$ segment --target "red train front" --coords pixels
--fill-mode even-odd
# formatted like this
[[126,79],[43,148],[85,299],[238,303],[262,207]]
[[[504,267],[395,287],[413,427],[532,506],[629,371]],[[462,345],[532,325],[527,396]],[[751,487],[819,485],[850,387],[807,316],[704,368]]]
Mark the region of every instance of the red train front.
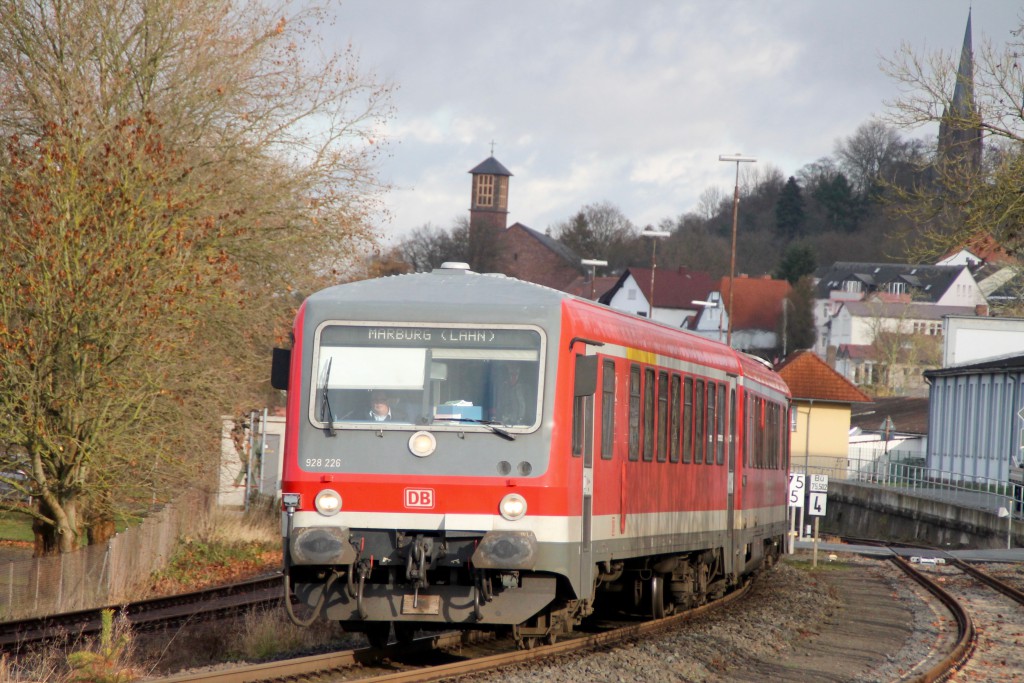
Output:
[[400,640],[419,628],[509,628],[524,645],[568,631],[599,604],[615,604],[659,615],[718,596],[779,552],[784,534],[788,448],[788,393],[784,383],[760,363],[725,346],[532,284],[455,267],[341,285],[310,296],[297,316],[290,360],[279,354],[289,389],[283,482],[285,567],[291,591],[313,611],[304,623],[324,616],[383,643],[393,627]]

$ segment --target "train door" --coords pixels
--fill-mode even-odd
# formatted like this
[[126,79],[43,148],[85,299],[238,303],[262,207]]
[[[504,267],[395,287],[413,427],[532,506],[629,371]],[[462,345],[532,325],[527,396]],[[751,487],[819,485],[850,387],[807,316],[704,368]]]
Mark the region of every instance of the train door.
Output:
[[592,600],[595,566],[593,554],[592,528],[594,480],[593,453],[594,415],[594,399],[597,383],[597,356],[577,355],[575,359],[575,372],[573,406],[572,443],[572,456],[574,461],[578,460],[581,471],[581,526],[579,570],[577,595],[584,600]]
[[[728,429],[727,478],[727,499],[728,555],[735,563],[737,558],[735,518],[736,483],[736,459],[738,442],[737,427],[737,388],[735,380],[729,383]],[[734,566],[734,572],[738,574],[741,568]]]

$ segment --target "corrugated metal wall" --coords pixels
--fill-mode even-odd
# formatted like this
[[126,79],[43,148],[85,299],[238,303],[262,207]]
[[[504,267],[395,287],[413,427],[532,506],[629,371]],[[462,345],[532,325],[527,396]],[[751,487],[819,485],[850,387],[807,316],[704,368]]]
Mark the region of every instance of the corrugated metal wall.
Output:
[[1017,414],[1024,406],[1024,373],[1017,371],[978,372],[933,377],[930,398],[927,467],[952,472],[971,478],[975,477],[1007,481],[1011,455],[1020,459],[1021,429],[1024,424]]

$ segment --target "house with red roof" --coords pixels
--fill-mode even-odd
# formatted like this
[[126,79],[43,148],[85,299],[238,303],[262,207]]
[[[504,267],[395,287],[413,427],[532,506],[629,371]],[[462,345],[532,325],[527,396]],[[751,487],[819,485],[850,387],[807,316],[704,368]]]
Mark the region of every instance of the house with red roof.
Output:
[[873,400],[837,372],[811,350],[803,350],[790,355],[776,369],[788,385],[792,394],[790,444],[791,459],[790,470],[804,473],[823,474],[838,478],[845,478],[849,467],[849,437],[853,404],[869,403]]
[[651,319],[681,328],[687,319],[695,315],[701,307],[693,302],[704,302],[716,285],[713,279],[708,273],[680,267],[676,269],[656,268],[652,280],[652,268],[631,267],[624,271],[615,284],[598,298],[600,302],[613,308],[644,317],[651,315]]
[[792,287],[786,280],[774,280],[769,277],[751,278],[745,275],[740,275],[735,278],[723,277],[709,294],[706,303],[688,324],[688,328],[702,336],[726,342],[729,337],[729,320],[732,319],[731,344],[733,348],[761,355],[768,355],[780,346],[778,332],[782,328],[783,301]]

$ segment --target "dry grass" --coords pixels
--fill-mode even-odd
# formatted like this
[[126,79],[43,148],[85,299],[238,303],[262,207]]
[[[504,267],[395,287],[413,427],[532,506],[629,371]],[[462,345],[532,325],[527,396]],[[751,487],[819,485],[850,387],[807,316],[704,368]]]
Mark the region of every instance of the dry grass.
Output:
[[281,538],[280,513],[276,510],[270,510],[261,508],[245,513],[233,510],[217,509],[212,514],[207,528],[203,531],[201,540],[211,543],[238,544],[267,544],[280,548]]
[[104,615],[103,630],[98,638],[64,638],[47,644],[46,648],[29,652],[13,660],[5,654],[0,657],[0,683],[77,683],[81,682],[98,683],[130,683],[139,679],[141,670],[135,664],[135,637],[126,616],[122,614],[115,615],[108,609]]
[[[336,624],[320,623],[307,630],[292,625],[282,610],[261,610],[229,623],[220,622],[187,624],[173,632],[150,634],[132,634],[128,623],[120,617],[113,621],[109,639],[68,639],[14,660],[0,656],[0,683],[71,683],[75,681],[135,681],[141,672],[167,672],[230,661],[259,660],[294,652],[318,651],[330,646],[337,648],[339,639],[347,638]],[[237,511],[217,510],[194,538],[181,539],[179,549],[185,556],[186,569],[178,581],[162,580],[177,592],[192,590],[202,585],[234,580],[280,568],[280,537],[279,514],[272,510],[262,509],[247,514]],[[205,566],[187,551],[197,546],[212,550],[216,560]],[[155,576],[148,586],[139,589],[131,599],[142,599],[164,591],[154,590],[160,582]],[[245,549],[244,560],[238,561],[233,549]],[[252,548],[264,549],[254,560]]]

